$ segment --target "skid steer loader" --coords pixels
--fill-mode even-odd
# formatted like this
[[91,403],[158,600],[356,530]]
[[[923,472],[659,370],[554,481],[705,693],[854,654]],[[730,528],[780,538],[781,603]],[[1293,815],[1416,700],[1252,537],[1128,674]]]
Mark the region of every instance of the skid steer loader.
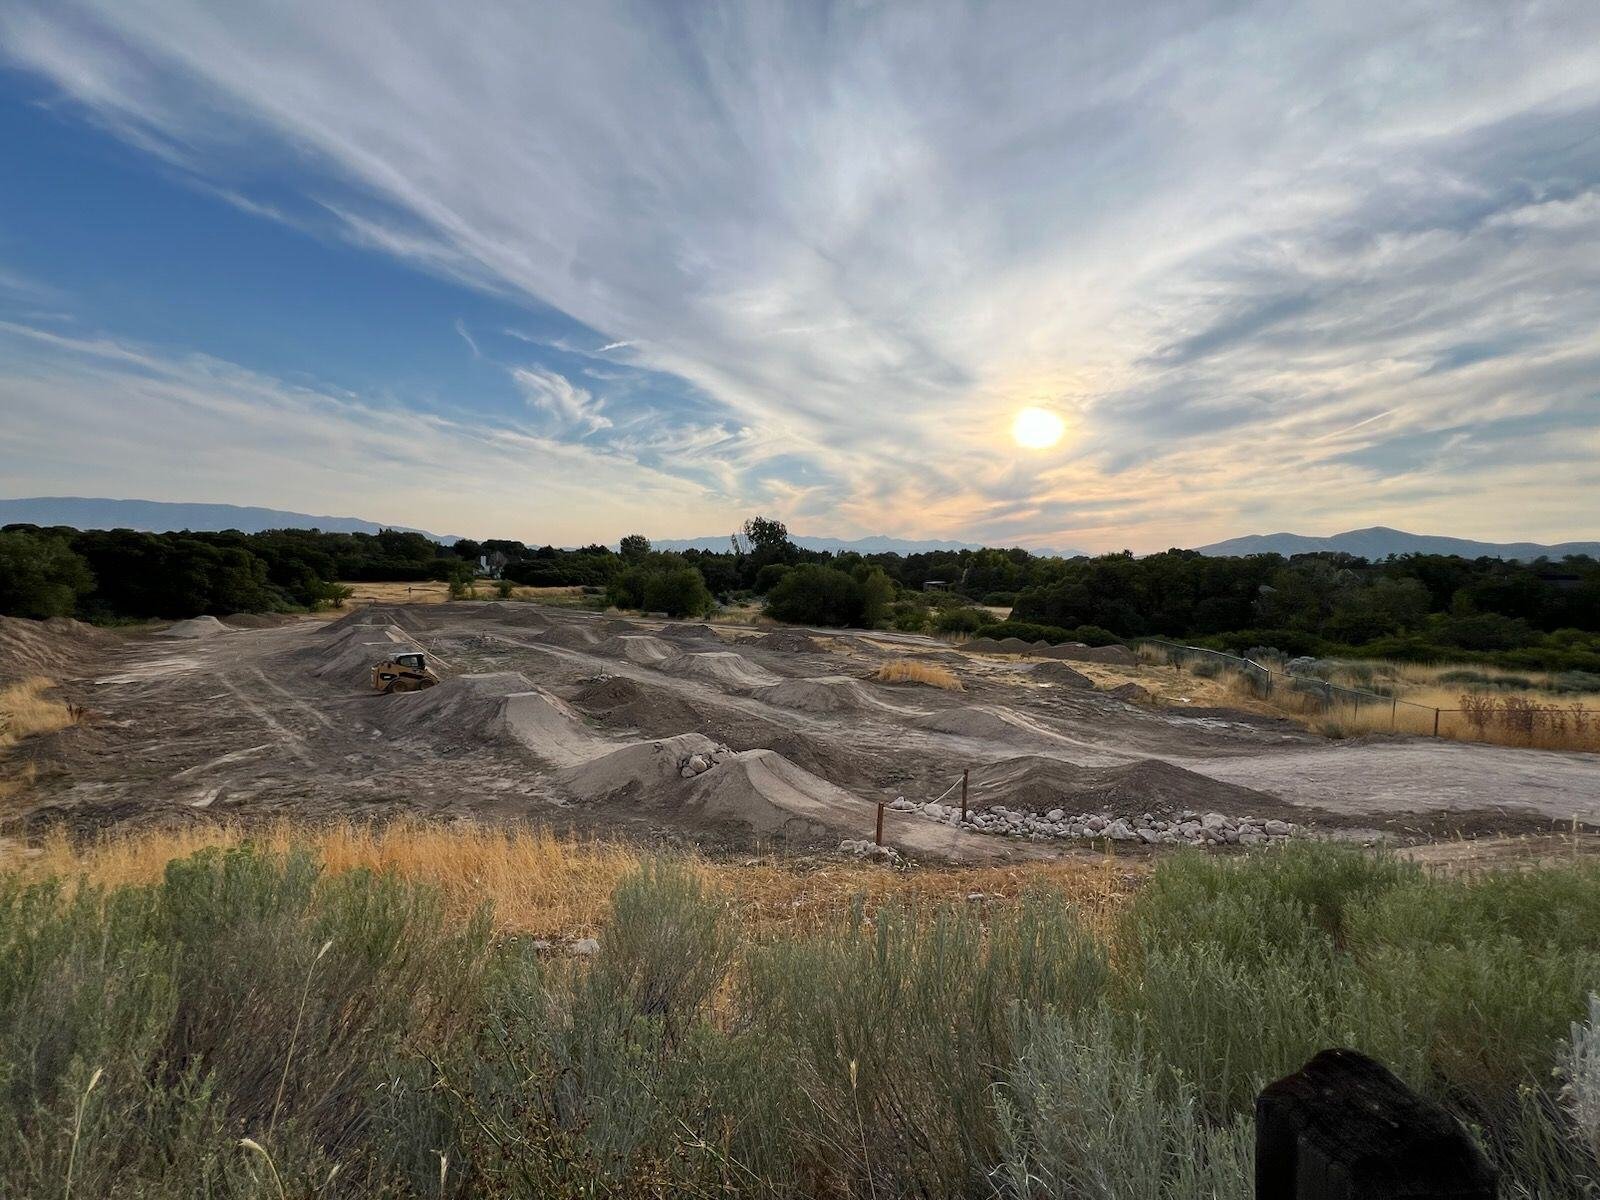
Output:
[[428,667],[424,653],[403,653],[372,666],[372,688],[385,695],[401,692],[412,692],[437,685],[441,679]]

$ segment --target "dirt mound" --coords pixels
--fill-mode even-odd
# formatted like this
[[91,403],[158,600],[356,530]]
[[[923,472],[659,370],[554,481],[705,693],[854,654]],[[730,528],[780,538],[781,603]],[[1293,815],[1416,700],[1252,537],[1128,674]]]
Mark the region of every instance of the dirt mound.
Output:
[[685,805],[707,824],[733,826],[753,833],[758,837],[791,840],[814,839],[835,831],[864,827],[873,811],[868,804],[789,761],[772,749],[757,749],[741,752],[688,782],[690,791]]
[[679,653],[677,648],[659,638],[646,634],[633,633],[613,637],[597,649],[638,664],[649,666],[657,665]]
[[974,653],[989,654],[1004,652],[1000,642],[991,638],[974,638],[962,644],[962,650]]
[[670,736],[690,730],[704,730],[708,724],[703,714],[682,697],[667,688],[649,686],[624,677],[610,677],[589,683],[573,696],[573,703],[597,717],[608,727],[632,730],[651,736]]
[[1061,662],[1052,661],[1036,665],[1029,673],[1032,677],[1045,682],[1078,688],[1093,689],[1095,684],[1089,677]]
[[556,779],[566,790],[584,800],[657,799],[663,793],[672,794],[689,783],[681,777],[681,763],[693,754],[711,754],[718,745],[702,734],[688,733],[658,740],[625,744],[560,772]]
[[667,674],[703,678],[724,687],[739,689],[752,689],[770,686],[782,682],[779,677],[753,663],[735,651],[712,651],[706,652],[677,654],[656,665]]
[[423,647],[403,631],[390,625],[363,634],[358,627],[345,638],[321,652],[321,662],[311,670],[318,678],[331,678],[352,683],[370,681],[371,667],[397,654],[423,652]]
[[1135,665],[1138,659],[1128,647],[1121,645],[1094,647],[1084,645],[1064,644],[1046,648],[1035,651],[1040,657],[1114,665]]
[[797,630],[778,630],[750,639],[743,639],[753,646],[768,650],[785,653],[820,653],[823,649],[821,643],[813,637]]
[[908,723],[924,730],[991,742],[1010,743],[1029,740],[1060,740],[1057,734],[1014,710],[998,706],[968,705],[913,717]]
[[634,680],[618,676],[603,676],[589,681],[573,695],[572,702],[583,708],[599,711],[607,711],[639,700],[646,694],[644,688]]
[[1284,807],[1278,800],[1251,789],[1213,779],[1160,760],[1149,759],[1108,767],[1083,767],[1040,756],[1027,756],[975,768],[972,772],[972,795],[981,806],[999,804],[1036,812],[1060,807],[1070,812],[1102,811],[1118,814],[1168,814],[1188,810],[1234,813],[1275,813]]
[[721,638],[712,627],[704,623],[674,623],[663,626],[659,635],[677,642],[721,642]]
[[69,677],[87,668],[89,663],[121,640],[118,636],[90,625],[67,618],[51,618],[43,621],[0,616],[0,683],[8,683],[38,675],[58,677]]
[[542,640],[546,643],[577,651],[590,652],[607,640],[599,631],[587,625],[565,624],[552,624]]
[[1106,694],[1113,698],[1140,705],[1152,705],[1156,699],[1150,691],[1136,683],[1129,682],[1108,690]]
[[585,726],[581,717],[560,699],[537,687],[522,672],[508,671],[454,677],[431,689],[384,698],[379,716],[383,726],[393,738],[420,736],[452,746],[513,740],[559,766],[580,762],[603,752],[604,742]]
[[202,615],[175,623],[167,628],[158,632],[157,636],[178,639],[201,639],[232,631],[214,616]]
[[375,720],[393,737],[421,734],[447,741],[486,738],[492,725],[498,720],[503,701],[509,695],[535,690],[535,684],[522,672],[506,671],[454,677],[434,687],[411,693],[401,693],[375,700]]
[[297,619],[292,615],[280,613],[245,613],[241,612],[228,615],[222,619],[224,624],[235,629],[259,629],[276,628],[293,622]]
[[670,811],[675,818],[696,827],[725,827],[761,837],[794,839],[822,836],[830,830],[865,828],[872,811],[864,802],[767,749],[753,749],[726,756],[701,773],[685,780],[681,764],[692,755],[712,755],[718,744],[701,734],[690,734],[627,745],[562,771],[557,780],[567,791],[584,800],[622,802]]
[[813,678],[789,680],[757,690],[753,698],[776,706],[817,713],[857,712],[872,709],[888,710],[893,707],[882,702],[857,680],[846,676],[826,676]]
[[372,605],[355,609],[326,626],[324,632],[336,633],[353,625],[377,624],[382,625],[394,625],[413,633],[427,629],[427,622],[412,606],[384,605]]
[[524,601],[507,600],[497,603],[493,614],[495,619],[503,623],[521,626],[546,627],[552,624],[551,620],[537,605]]

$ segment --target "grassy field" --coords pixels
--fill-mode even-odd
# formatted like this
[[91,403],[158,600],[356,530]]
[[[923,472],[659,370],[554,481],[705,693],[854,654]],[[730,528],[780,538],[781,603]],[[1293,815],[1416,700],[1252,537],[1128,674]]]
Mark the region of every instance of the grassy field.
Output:
[[[1250,1195],[1251,1103],[1257,1089],[1328,1044],[1358,1046],[1461,1115],[1504,1170],[1503,1196],[1577,1199],[1600,1185],[1600,1043],[1587,1004],[1600,982],[1600,869],[1579,864],[1459,880],[1350,850],[1308,844],[1240,860],[1180,854],[1131,883],[1116,869],[1084,866],[1058,873],[926,872],[652,860],[616,847],[481,832],[399,827],[270,833],[254,842],[148,839],[76,849],[59,842],[0,875],[0,1194],[19,1197],[338,1196],[685,1196],[1241,1198]],[[535,938],[593,934],[599,950],[574,955]]]
[[[411,582],[350,582],[339,585],[351,589],[352,594],[346,602],[346,608],[375,604],[391,605],[404,604],[434,604],[450,602],[449,585],[443,581]],[[515,585],[509,599],[555,605],[584,607],[587,599],[581,587],[530,587]],[[473,586],[477,599],[488,600],[500,599],[493,580],[478,580]],[[342,614],[337,610],[330,610],[333,618]]]
[[1340,737],[1393,732],[1550,750],[1600,751],[1600,692],[1585,673],[1517,672],[1457,664],[1432,665],[1381,661],[1338,661],[1318,670],[1317,678],[1340,687],[1371,693],[1375,699],[1363,700],[1320,692],[1314,679],[1297,683],[1275,677],[1270,695],[1251,678],[1215,661],[1195,658],[1179,668],[1168,663],[1164,650],[1147,643],[1140,647],[1142,670],[1190,681],[1188,690],[1209,692],[1216,702],[1295,718],[1316,731]]

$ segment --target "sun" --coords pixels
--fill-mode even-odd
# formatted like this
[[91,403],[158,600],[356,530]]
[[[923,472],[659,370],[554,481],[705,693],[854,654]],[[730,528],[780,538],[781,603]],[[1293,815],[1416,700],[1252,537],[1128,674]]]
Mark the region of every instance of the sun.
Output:
[[1061,417],[1049,410],[1035,407],[1027,407],[1017,412],[1012,425],[1012,435],[1016,443],[1023,448],[1038,450],[1047,449],[1057,444],[1065,433],[1065,423]]

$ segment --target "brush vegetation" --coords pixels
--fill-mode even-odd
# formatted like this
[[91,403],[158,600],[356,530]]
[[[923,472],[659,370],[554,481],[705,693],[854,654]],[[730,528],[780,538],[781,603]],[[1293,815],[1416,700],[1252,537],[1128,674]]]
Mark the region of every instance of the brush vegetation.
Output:
[[946,667],[909,658],[902,658],[883,663],[874,674],[873,678],[883,682],[895,683],[910,682],[953,691],[963,691],[964,687],[957,675]]
[[[447,885],[475,869],[468,853],[437,866],[435,884],[349,856],[335,867],[336,845],[289,840],[208,848],[166,864],[155,881],[111,883],[49,875],[41,858],[0,881],[0,1194],[19,1197],[360,1196],[1239,1197],[1250,1195],[1251,1101],[1260,1086],[1335,1043],[1369,1051],[1466,1120],[1505,1173],[1504,1195],[1577,1199],[1596,1187],[1595,1038],[1587,997],[1600,986],[1600,872],[1581,864],[1468,879],[1435,878],[1410,865],[1313,844],[1234,861],[1183,854],[1161,862],[1134,895],[1108,908],[1047,885],[1007,903],[864,897],[801,924],[752,922],[731,881],[742,870],[607,851],[587,883],[607,883],[603,902],[556,898],[572,932],[593,927],[601,949],[590,957],[553,952]],[[590,850],[539,841],[521,877],[535,894]],[[154,841],[132,867],[149,872]],[[502,878],[479,894],[515,892]]]

